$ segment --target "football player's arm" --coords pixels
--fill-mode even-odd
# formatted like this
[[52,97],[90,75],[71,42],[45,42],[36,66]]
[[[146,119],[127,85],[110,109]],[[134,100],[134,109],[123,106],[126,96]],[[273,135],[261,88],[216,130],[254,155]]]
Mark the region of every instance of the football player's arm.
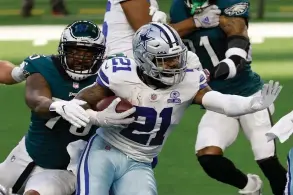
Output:
[[135,31],[136,31],[142,26],[152,21],[152,16],[149,15],[149,10],[150,4],[148,1],[144,0],[128,0],[126,1],[120,2],[121,6],[130,25],[133,29]]
[[53,113],[55,112],[50,112],[49,109],[51,104],[53,103],[51,91],[49,86],[47,82],[43,76],[39,73],[34,73],[28,77],[26,81],[25,92],[25,100],[28,107],[33,111],[41,116],[44,116],[45,118],[49,118],[57,115]]
[[99,83],[95,83],[83,89],[76,95],[75,99],[77,99],[82,100],[86,102],[86,104],[81,106],[85,109],[95,109],[95,107],[99,101],[106,97],[113,95],[114,95],[112,91],[110,91],[107,87],[97,84]]
[[244,97],[236,95],[223,94],[219,92],[213,90],[207,85],[206,76],[202,71],[200,77],[199,90],[193,99],[193,103],[203,105],[207,109],[219,113],[224,114],[230,117],[234,117],[256,112],[264,109],[270,106],[275,100],[279,94],[283,86],[279,86],[279,83],[277,82],[270,81],[270,83],[265,85],[262,91],[261,96],[249,97]]
[[235,77],[242,69],[247,62],[246,59],[247,59],[248,51],[250,46],[250,42],[248,37],[247,26],[247,22],[246,18],[239,17],[235,17],[221,16],[220,21],[220,26],[227,36],[228,48],[225,54],[226,58],[220,62],[217,66],[214,74],[214,78],[219,79],[227,79]]
[[0,83],[10,85],[15,84],[21,82],[25,79],[23,75],[23,72],[22,67],[15,66],[15,65],[8,61],[1,61],[0,59]]
[[197,30],[197,28],[194,22],[194,21],[193,17],[191,17],[189,18],[177,23],[169,23],[169,25],[173,27],[178,33],[180,36],[181,37],[182,37],[189,34],[190,33],[195,30]]

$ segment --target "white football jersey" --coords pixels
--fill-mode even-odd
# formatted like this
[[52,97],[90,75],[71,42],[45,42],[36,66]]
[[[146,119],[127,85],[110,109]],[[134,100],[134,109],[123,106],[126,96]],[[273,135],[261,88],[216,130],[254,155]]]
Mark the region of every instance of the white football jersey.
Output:
[[[120,2],[126,1],[124,0],[108,0],[105,15],[104,17],[103,32],[106,38],[106,47],[107,49],[106,54],[107,56],[112,55],[118,53],[123,53],[128,57],[133,58],[132,43],[132,39],[135,32],[130,25],[126,17],[120,4]],[[153,6],[157,7],[158,5],[156,1],[157,0],[151,0],[150,2]]]
[[113,129],[106,129],[100,128],[97,132],[101,137],[128,156],[138,161],[145,162],[152,162],[152,159],[159,154],[166,139],[173,129],[179,122],[182,117],[184,112],[192,102],[198,90],[207,86],[206,77],[204,73],[195,69],[187,69],[183,82],[166,89],[154,89],[145,84],[139,77],[137,73],[137,65],[134,60],[129,58],[117,57],[104,62],[98,73],[97,82],[100,85],[108,88],[115,93],[115,95],[128,100],[136,107],[135,118],[135,122],[131,124],[125,129],[121,130]]

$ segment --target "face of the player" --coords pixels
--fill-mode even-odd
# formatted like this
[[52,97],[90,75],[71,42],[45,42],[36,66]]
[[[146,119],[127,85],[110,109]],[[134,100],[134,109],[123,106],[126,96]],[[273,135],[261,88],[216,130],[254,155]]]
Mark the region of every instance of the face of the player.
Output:
[[169,70],[181,68],[180,65],[180,57],[178,56],[174,56],[176,57],[160,58],[156,58],[156,63],[157,67],[165,70]]
[[94,60],[97,55],[96,51],[94,51],[94,49],[86,47],[71,47],[67,49],[66,54],[66,59],[68,68],[75,71],[83,71],[91,69],[92,65],[93,67]]

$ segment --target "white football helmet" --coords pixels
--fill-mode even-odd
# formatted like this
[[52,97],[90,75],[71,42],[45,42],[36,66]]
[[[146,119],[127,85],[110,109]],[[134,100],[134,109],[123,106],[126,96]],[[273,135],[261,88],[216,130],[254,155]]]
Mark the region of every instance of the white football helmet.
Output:
[[60,41],[58,49],[59,54],[61,59],[61,63],[64,68],[66,72],[72,79],[77,81],[85,79],[91,75],[96,74],[104,59],[105,47],[105,39],[98,26],[92,22],[84,20],[82,21],[77,21],[67,26],[63,32]]
[[166,85],[172,85],[180,83],[184,79],[186,67],[187,55],[187,48],[183,43],[178,33],[171,27],[169,25],[155,22],[152,22],[141,27],[135,34],[133,38],[133,50],[134,58],[136,62],[146,75]]

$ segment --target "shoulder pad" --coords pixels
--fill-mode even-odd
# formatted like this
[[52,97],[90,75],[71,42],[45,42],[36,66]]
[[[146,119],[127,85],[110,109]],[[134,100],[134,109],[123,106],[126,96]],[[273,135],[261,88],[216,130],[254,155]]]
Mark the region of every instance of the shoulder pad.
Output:
[[20,66],[24,67],[23,68],[23,73],[26,79],[29,75],[30,75],[34,73],[38,73],[40,72],[39,67],[42,64],[47,60],[47,56],[42,55],[38,55],[34,54],[34,55],[28,57],[22,62]]
[[192,88],[199,89],[199,90],[204,88],[208,86],[207,81],[207,76],[202,70],[196,69],[187,69],[186,71],[186,75],[183,81],[184,86],[185,84],[189,86],[189,84]]
[[130,58],[122,57],[116,57],[109,59],[104,61],[104,62],[101,66],[98,72],[96,82],[100,85],[105,87],[109,87],[112,82],[116,83],[120,81],[127,80],[127,77],[132,76],[130,75],[134,73],[132,72],[136,72],[136,68],[137,66],[134,60]]
[[248,0],[221,0],[223,1],[219,1],[218,5],[221,10],[223,15],[230,17],[241,17],[248,18],[249,14],[250,2],[249,4]]

